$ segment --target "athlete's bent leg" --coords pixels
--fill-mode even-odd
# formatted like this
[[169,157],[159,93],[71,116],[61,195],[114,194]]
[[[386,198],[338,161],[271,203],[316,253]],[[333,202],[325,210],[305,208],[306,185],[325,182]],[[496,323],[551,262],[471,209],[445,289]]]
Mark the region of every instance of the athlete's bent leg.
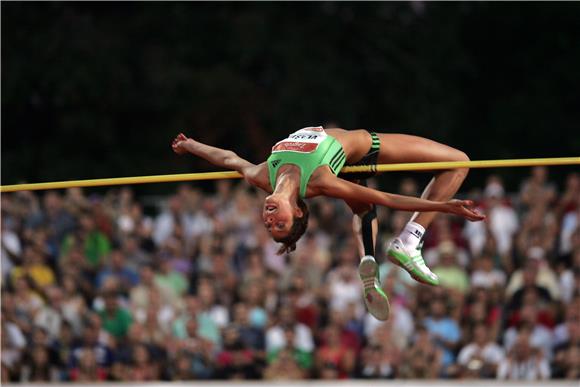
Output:
[[[424,162],[453,161],[468,161],[469,159],[465,153],[451,147],[421,137],[399,134],[378,134],[381,141],[379,157],[379,163],[401,163]],[[416,212],[399,237],[392,242],[388,250],[388,254],[391,260],[408,271],[417,281],[436,286],[439,282],[437,276],[431,272],[425,264],[421,254],[421,241],[425,230],[431,223],[436,216],[436,212]],[[445,201],[451,199],[458,190],[468,173],[468,168],[462,168],[438,172],[425,189],[421,197],[427,199],[435,201]]]
[[361,261],[359,265],[359,275],[363,284],[363,294],[365,303],[369,312],[376,318],[383,321],[388,320],[390,313],[390,307],[387,295],[384,292],[381,287],[379,273],[379,267],[374,257],[378,227],[378,223],[376,215],[376,206],[364,203],[347,202],[353,211],[353,231],[357,240],[358,250],[361,257]]

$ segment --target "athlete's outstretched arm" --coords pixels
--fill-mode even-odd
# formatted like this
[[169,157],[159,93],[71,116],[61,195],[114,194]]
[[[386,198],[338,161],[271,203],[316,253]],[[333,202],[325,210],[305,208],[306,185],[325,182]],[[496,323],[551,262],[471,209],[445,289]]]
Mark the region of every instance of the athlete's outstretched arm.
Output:
[[471,221],[477,221],[485,219],[485,216],[469,208],[473,203],[467,200],[452,200],[445,202],[440,202],[382,192],[366,187],[338,178],[333,177],[325,180],[319,190],[323,195],[343,199],[347,201],[351,200],[355,200],[368,203],[386,206],[394,209],[406,211],[434,211],[451,213],[462,216]]
[[182,132],[173,140],[172,147],[175,153],[180,154],[191,153],[206,160],[214,165],[230,169],[234,169],[242,174],[244,174],[247,169],[255,166],[255,165],[238,156],[235,152],[207,145],[187,137]]

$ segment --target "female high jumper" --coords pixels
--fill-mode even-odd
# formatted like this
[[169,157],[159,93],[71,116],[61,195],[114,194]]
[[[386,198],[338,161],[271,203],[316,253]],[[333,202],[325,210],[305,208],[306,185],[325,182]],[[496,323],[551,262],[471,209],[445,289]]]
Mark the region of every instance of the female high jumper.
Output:
[[387,250],[387,254],[390,260],[407,271],[416,281],[435,286],[439,283],[438,277],[427,267],[421,254],[422,240],[425,230],[436,216],[436,212],[445,212],[462,216],[471,221],[484,220],[484,216],[470,208],[474,204],[467,200],[451,200],[468,174],[467,168],[445,170],[436,174],[419,198],[405,196],[383,192],[367,187],[363,181],[376,173],[338,175],[343,165],[369,165],[397,163],[452,161],[468,161],[466,154],[448,146],[423,138],[409,135],[376,133],[365,130],[324,129],[320,127],[306,127],[293,133],[287,138],[275,144],[268,159],[260,164],[255,165],[239,157],[233,152],[204,144],[180,134],[173,141],[172,148],[178,154],[191,153],[217,166],[235,170],[242,174],[246,181],[270,194],[266,197],[262,211],[262,218],[265,226],[275,241],[282,243],[279,254],[293,251],[299,238],[303,235],[307,227],[309,212],[303,199],[318,196],[324,196],[342,199],[352,210],[354,215],[353,226],[357,238],[360,257],[359,274],[363,284],[364,299],[370,313],[381,321],[389,318],[389,300],[380,287],[378,265],[374,257],[377,230],[376,205],[386,206],[397,210],[416,211],[399,236],[392,241]]

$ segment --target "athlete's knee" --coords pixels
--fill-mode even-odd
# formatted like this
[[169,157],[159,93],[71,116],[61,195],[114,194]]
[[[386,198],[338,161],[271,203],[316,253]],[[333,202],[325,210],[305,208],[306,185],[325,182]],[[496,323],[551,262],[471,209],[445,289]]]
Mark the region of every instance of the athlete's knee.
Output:
[[[453,161],[466,162],[470,161],[470,159],[468,155],[464,152],[459,150],[455,150],[453,158]],[[466,177],[469,171],[469,168],[465,167],[466,168],[459,168],[455,169],[455,172],[463,177]]]
[[454,160],[452,161],[470,161],[470,159],[468,155],[464,152],[459,150],[455,150],[453,157]]

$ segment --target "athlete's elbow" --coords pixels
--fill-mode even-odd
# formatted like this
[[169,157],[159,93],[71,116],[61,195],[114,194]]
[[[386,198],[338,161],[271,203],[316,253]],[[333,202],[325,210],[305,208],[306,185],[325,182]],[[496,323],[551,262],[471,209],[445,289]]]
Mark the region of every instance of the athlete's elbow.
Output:
[[226,167],[234,167],[237,159],[238,159],[238,155],[234,152],[229,150],[224,152],[223,157],[223,165]]

